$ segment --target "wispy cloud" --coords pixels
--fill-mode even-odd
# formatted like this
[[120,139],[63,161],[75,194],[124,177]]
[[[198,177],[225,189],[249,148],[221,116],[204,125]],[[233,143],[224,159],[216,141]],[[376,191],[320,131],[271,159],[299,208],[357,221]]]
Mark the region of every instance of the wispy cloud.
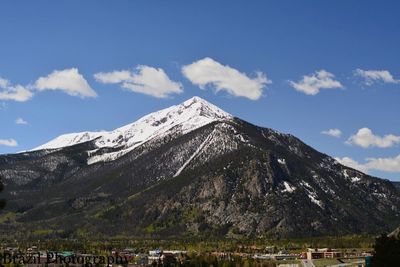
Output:
[[375,170],[389,172],[397,173],[400,172],[400,153],[399,155],[394,157],[380,158],[366,158],[366,162],[364,163],[360,163],[353,159],[348,157],[339,158],[335,158],[338,162],[346,166],[359,170],[363,172],[368,172],[371,170]]
[[99,82],[107,84],[120,84],[122,88],[129,90],[133,92],[140,93],[159,98],[165,98],[173,94],[179,94],[183,92],[183,87],[181,83],[171,80],[163,69],[143,65],[139,65],[132,71],[127,70],[108,72],[101,72],[94,75],[95,79]]
[[0,139],[0,146],[3,146],[14,147],[18,146],[18,144],[16,140],[12,139]]
[[260,98],[265,86],[272,83],[263,72],[256,72],[256,76],[252,78],[245,74],[229,66],[220,63],[208,57],[182,67],[182,71],[183,75],[196,85],[203,89],[208,85],[213,86],[217,92],[223,90],[234,96],[239,96],[248,98],[252,100],[256,100]]
[[359,129],[356,134],[352,135],[345,143],[352,144],[365,148],[372,147],[376,147],[385,148],[393,146],[399,143],[400,143],[400,136],[389,134],[382,137],[374,134],[371,129],[365,127],[360,129]]
[[40,77],[34,84],[34,88],[40,91],[51,90],[59,90],[64,92],[72,96],[77,96],[82,98],[89,97],[95,97],[97,96],[96,92],[92,89],[86,80],[79,72],[77,68],[70,68],[72,69],[59,70],[55,70],[50,74],[44,77]]
[[320,133],[327,135],[338,138],[341,137],[342,133],[340,129],[334,128],[335,129],[331,129],[323,131]]
[[344,87],[338,80],[335,80],[335,76],[331,73],[324,70],[320,70],[310,75],[305,75],[301,80],[297,82],[289,81],[290,85],[295,89],[300,92],[304,93],[308,95],[315,95],[319,93],[321,89],[339,89]]
[[32,98],[33,97],[33,93],[29,90],[23,86],[19,85],[14,85],[10,83],[7,79],[4,79],[0,77],[0,100],[8,100],[20,102],[24,102]]
[[15,121],[16,124],[21,125],[25,125],[29,123],[22,118],[17,118]]
[[392,74],[387,70],[367,70],[357,69],[354,71],[354,75],[363,78],[365,84],[369,86],[373,85],[375,82],[379,82],[396,84],[400,83],[400,80],[394,78]]

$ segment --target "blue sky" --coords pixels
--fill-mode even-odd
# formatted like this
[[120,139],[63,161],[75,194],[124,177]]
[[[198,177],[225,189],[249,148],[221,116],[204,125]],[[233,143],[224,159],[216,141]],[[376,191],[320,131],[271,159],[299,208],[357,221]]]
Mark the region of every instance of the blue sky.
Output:
[[[400,181],[400,22],[398,1],[344,1],[1,1],[0,9],[0,153],[11,153],[33,148],[63,133],[91,130],[110,130],[131,122],[150,112],[176,104],[196,95],[249,122],[293,134],[315,148],[377,176]],[[338,128],[329,135],[320,132]]]

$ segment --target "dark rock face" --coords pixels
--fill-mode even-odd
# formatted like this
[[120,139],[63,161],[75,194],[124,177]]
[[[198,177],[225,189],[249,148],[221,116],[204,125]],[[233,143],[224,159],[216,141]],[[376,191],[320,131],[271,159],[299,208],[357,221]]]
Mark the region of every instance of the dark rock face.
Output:
[[4,196],[8,201],[6,209],[0,213],[0,234],[17,235],[17,230],[25,234],[20,238],[33,238],[35,231],[44,229],[56,236],[80,236],[119,235],[165,237],[188,236],[251,236],[294,237],[324,235],[339,235],[361,233],[377,233],[395,228],[400,224],[400,193],[391,182],[373,177],[339,164],[334,159],[311,148],[293,136],[279,133],[270,129],[258,127],[238,119],[214,122],[184,134],[177,130],[161,137],[152,139],[113,161],[87,164],[89,152],[95,148],[94,141],[54,150],[43,150],[13,155],[0,155],[0,174],[5,185]]
[[392,182],[395,187],[400,191],[400,182]]

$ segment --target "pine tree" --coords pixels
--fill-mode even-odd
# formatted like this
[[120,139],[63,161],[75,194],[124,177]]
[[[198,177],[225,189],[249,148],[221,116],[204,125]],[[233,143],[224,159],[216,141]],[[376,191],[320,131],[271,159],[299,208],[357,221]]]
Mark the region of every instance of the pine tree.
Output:
[[398,266],[400,259],[400,241],[393,237],[388,237],[387,235],[383,235],[376,239],[375,247],[375,253],[372,260],[372,267],[381,267]]

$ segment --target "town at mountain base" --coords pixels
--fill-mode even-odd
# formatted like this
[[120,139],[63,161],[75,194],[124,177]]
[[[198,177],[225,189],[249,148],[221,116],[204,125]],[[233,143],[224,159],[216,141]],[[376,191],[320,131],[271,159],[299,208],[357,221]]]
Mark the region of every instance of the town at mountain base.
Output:
[[373,177],[342,165],[329,156],[317,151],[293,136],[253,125],[229,114],[202,99],[195,97],[175,106],[146,116],[134,123],[110,132],[69,134],[58,138],[34,150],[16,154],[0,156],[0,174],[5,185],[4,194],[8,204],[0,214],[0,234],[11,238],[32,239],[39,236],[64,237],[79,237],[120,236],[161,238],[184,237],[272,237],[276,238],[357,234],[375,234],[391,230],[400,224],[400,193],[390,181]]

